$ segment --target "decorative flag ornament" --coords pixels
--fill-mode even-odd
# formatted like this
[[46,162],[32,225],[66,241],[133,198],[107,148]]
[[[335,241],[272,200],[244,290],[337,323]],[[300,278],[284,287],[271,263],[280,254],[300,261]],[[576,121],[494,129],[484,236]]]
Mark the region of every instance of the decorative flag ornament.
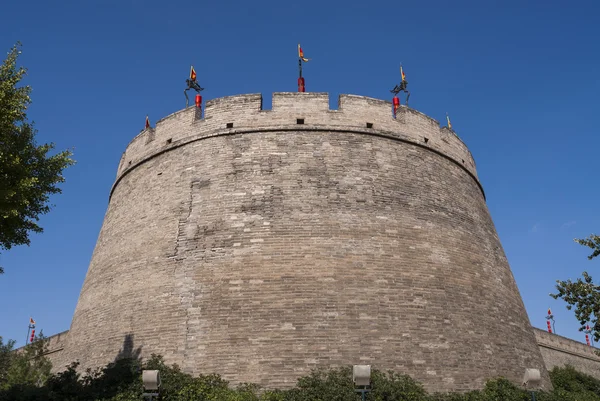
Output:
[[149,119],[147,114],[145,124],[145,129],[146,129],[150,128],[150,124]]
[[407,94],[406,99],[406,105],[407,107],[410,95],[410,91],[408,91],[407,87],[408,81],[407,83],[406,78],[402,65],[400,63],[401,80],[400,84],[396,85],[390,92],[394,94],[393,103],[394,106],[393,111],[393,117],[396,118],[396,111],[400,105],[399,100],[397,96],[400,92],[404,92]]
[[190,74],[188,79],[186,79],[186,89],[184,89],[184,93],[186,100],[186,109],[189,105],[189,99],[187,91],[192,89],[196,91],[197,93],[195,101],[197,108],[201,110],[202,97],[198,93],[205,89],[201,87],[197,81],[197,74],[192,64],[190,70]]
[[298,89],[298,92],[305,92],[305,80],[302,76],[302,61],[307,62],[310,60],[306,58],[305,59],[303,51],[300,44],[298,44],[298,53],[299,61],[298,59],[299,67]]
[[[548,308],[548,312],[547,310],[548,315],[546,316],[547,322],[547,326],[549,334],[550,333],[552,333],[554,328],[554,332],[555,332],[554,323],[554,316],[552,315],[551,308]],[[552,321],[552,326],[550,322],[550,321]]]
[[452,130],[452,125],[449,118],[448,113],[446,113],[447,120],[448,126],[449,129]]
[[33,341],[35,337],[35,321],[31,316],[30,318],[28,328],[28,335],[26,339],[26,345],[29,341],[29,343],[33,342]]
[[592,333],[592,329],[591,331],[589,324],[586,324],[586,327],[584,331],[586,339],[586,342],[588,346],[594,346],[593,341],[593,337],[590,344],[590,334]]
[[304,57],[303,51],[300,44],[298,44],[298,54],[300,59],[305,62],[308,62],[310,59]]

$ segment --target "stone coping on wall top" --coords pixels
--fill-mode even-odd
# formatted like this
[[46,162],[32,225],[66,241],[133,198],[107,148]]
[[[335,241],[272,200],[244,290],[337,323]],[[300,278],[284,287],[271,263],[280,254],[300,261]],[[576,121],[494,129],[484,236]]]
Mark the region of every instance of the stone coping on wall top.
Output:
[[[266,110],[262,106],[262,93],[250,93],[248,94],[241,94],[225,96],[207,100],[204,107],[208,108],[214,104],[237,100],[248,99],[257,99],[261,100],[259,111],[272,111],[276,106]],[[278,98],[282,97],[297,98],[301,97],[325,100],[329,103],[329,93],[325,92],[274,92],[272,95],[272,104]],[[391,108],[392,102],[387,100],[352,94],[340,94],[338,97],[338,109],[329,109],[329,111],[338,111],[343,108],[343,98],[354,99],[363,99],[375,105],[380,105]],[[402,108],[414,114],[419,115],[429,120],[440,127],[439,121],[415,109],[402,105]],[[173,117],[197,106],[193,105],[174,112],[158,120],[156,124]]]
[[[581,342],[553,333],[549,333],[542,329],[533,326],[534,333],[536,334],[536,338],[538,345],[554,349],[565,352],[569,352],[564,347],[568,346],[577,350],[579,355],[583,355],[590,359],[594,359],[600,362],[600,357],[594,353],[595,348]],[[558,347],[553,344],[560,343],[564,346],[562,347]]]
[[[255,111],[268,112],[277,111],[279,99],[312,99],[319,100],[328,106],[326,111],[336,113],[344,110],[344,100],[364,100],[368,104],[377,107],[383,107],[391,111],[392,102],[387,100],[352,94],[340,94],[338,97],[338,109],[329,109],[329,93],[325,92],[274,92],[272,95],[272,109],[264,109],[262,103],[262,93],[255,93],[231,95],[207,100],[205,104],[205,114],[210,114],[212,107],[218,105],[229,103],[235,103],[244,100],[252,103],[259,104]],[[436,126],[443,131],[453,135],[458,141],[462,143],[470,155],[470,151],[459,136],[452,130],[445,126],[441,126],[439,121],[415,109],[401,105],[402,112],[408,112],[423,119]],[[167,120],[175,118],[181,114],[188,112],[192,109],[196,109],[196,105],[192,105],[174,112],[158,120],[155,125],[161,124]],[[151,128],[143,130],[130,141],[133,142],[137,137],[154,128]],[[206,119],[206,115],[201,118],[201,120]]]

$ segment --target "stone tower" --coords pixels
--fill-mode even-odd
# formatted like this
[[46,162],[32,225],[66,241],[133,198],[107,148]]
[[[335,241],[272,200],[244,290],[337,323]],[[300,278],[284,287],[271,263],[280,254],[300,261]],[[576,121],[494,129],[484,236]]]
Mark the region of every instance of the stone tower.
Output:
[[486,379],[502,375],[518,383],[526,368],[540,368],[545,386],[550,383],[522,301],[493,224],[470,151],[454,133],[423,114],[402,106],[394,120],[390,102],[358,96],[340,95],[338,110],[330,110],[327,93],[274,93],[271,110],[263,110],[260,93],[209,100],[203,116],[194,106],[174,113],[134,138],[123,154],[103,224],[65,344],[65,360],[80,360],[83,367],[100,366],[114,359],[123,349],[140,350],[143,357],[157,352],[189,373],[218,373],[231,382],[255,382],[267,387],[286,388],[314,367],[365,364],[410,375],[432,392],[481,388]]

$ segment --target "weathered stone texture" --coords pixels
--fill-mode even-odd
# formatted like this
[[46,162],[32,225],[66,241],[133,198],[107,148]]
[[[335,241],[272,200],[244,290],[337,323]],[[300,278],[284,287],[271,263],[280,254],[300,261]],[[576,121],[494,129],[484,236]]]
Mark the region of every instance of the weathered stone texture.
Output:
[[46,355],[51,361],[53,366],[53,370],[58,371],[62,370],[72,362],[65,359],[66,354],[64,350],[65,343],[68,336],[68,330],[51,336],[47,338],[47,344]]
[[160,353],[192,374],[216,372],[234,383],[248,381],[271,387],[288,387],[314,367],[363,363],[412,375],[431,391],[463,390],[482,387],[486,378],[502,375],[518,382],[527,366],[541,369],[546,387],[550,384],[531,326],[486,205],[469,150],[456,136],[427,116],[403,107],[394,121],[389,102],[355,96],[341,95],[339,110],[329,110],[327,94],[274,94],[273,110],[261,110],[261,95],[245,95],[209,101],[203,120],[192,107],[172,115],[135,137],[123,156],[105,219],[75,312],[65,351],[67,359],[80,359],[83,367],[103,365],[121,352]]

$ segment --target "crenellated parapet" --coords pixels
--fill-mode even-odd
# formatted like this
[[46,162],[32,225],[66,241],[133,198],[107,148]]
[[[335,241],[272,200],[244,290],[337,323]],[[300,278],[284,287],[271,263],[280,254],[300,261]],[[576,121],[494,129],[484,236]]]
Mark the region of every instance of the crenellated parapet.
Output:
[[472,155],[467,147],[454,132],[445,127],[440,127],[439,122],[413,109],[403,106],[398,109],[396,119],[392,114],[392,104],[388,101],[356,95],[339,95],[338,110],[330,110],[328,93],[309,93],[284,92],[273,94],[271,111],[262,108],[262,94],[249,94],[230,96],[209,100],[206,104],[203,116],[200,110],[193,106],[176,112],[158,121],[156,127],[144,130],[131,141],[121,159],[114,188],[123,176],[136,167],[155,156],[190,143],[215,136],[280,131],[295,132],[299,131],[344,132],[351,134],[377,135],[427,148],[451,160],[469,173],[481,188]]

